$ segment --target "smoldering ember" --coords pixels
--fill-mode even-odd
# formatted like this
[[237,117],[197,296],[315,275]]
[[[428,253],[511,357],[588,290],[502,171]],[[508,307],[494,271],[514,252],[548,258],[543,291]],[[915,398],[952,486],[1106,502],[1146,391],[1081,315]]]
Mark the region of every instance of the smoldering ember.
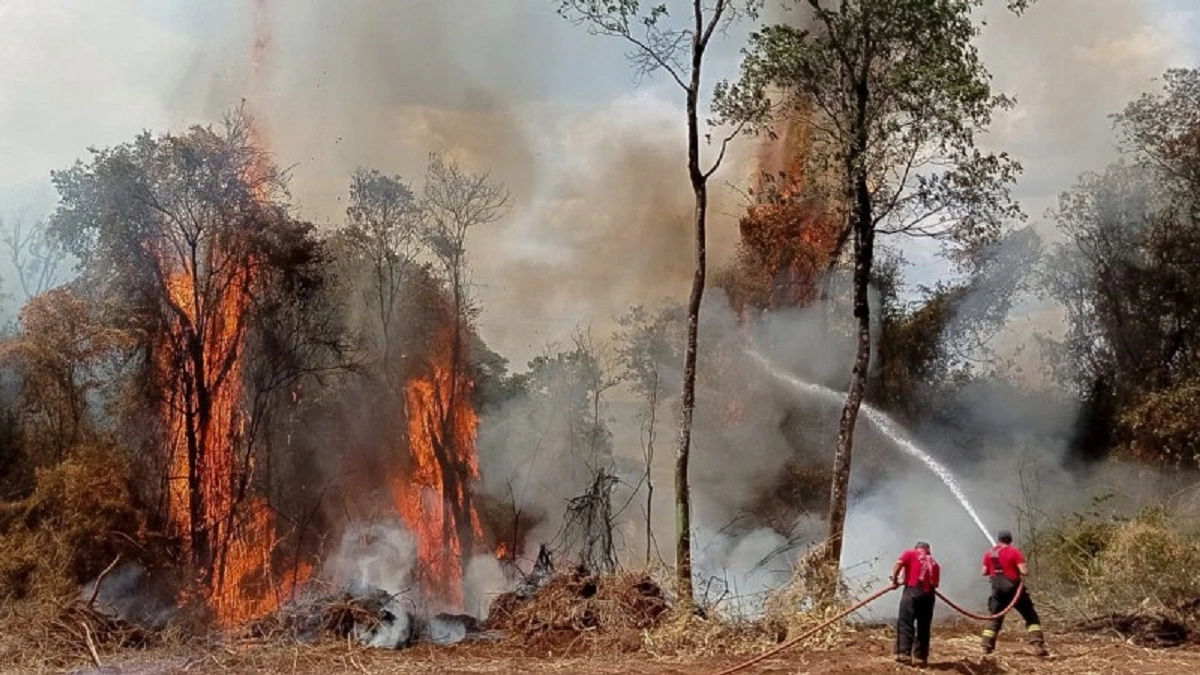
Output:
[[886,673],[922,668],[968,673],[1200,673],[1200,127],[1200,5],[1179,0],[415,0],[84,3],[8,0],[0,9],[0,479],[0,673],[749,673]]

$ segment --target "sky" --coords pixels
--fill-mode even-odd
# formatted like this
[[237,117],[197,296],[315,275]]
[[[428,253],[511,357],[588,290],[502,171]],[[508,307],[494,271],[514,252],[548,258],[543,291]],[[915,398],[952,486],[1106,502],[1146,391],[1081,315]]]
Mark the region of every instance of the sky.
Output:
[[[617,41],[591,35],[556,16],[554,0],[348,0],[341,2],[258,0],[0,0],[0,177],[0,218],[37,220],[55,204],[49,175],[96,148],[127,141],[143,129],[166,131],[215,120],[245,97],[252,100],[279,163],[291,168],[294,201],[301,216],[329,226],[341,220],[348,174],[359,165],[400,173],[418,185],[428,151],[443,151],[505,183],[513,195],[505,219],[475,233],[471,242],[484,338],[519,368],[548,342],[565,340],[576,326],[590,324],[605,337],[613,316],[631,305],[686,295],[690,273],[689,230],[690,197],[683,160],[682,97],[663,77],[636,81]],[[979,46],[1000,90],[1016,95],[1019,107],[999,118],[985,142],[1015,155],[1026,167],[1016,193],[1033,224],[1049,234],[1044,214],[1081,171],[1100,168],[1115,156],[1109,115],[1143,90],[1167,67],[1200,64],[1200,5],[1190,0],[1043,0],[1019,20],[997,10],[995,0]],[[743,202],[732,186],[746,183],[754,144],[746,140],[718,176],[711,244],[718,260],[736,246],[735,215]],[[929,243],[903,243],[910,284],[932,283],[947,271]],[[717,46],[707,84],[736,72],[740,28]],[[266,66],[256,80],[250,60],[256,16],[265,17],[271,39]],[[0,277],[11,277],[11,266],[0,261]]]

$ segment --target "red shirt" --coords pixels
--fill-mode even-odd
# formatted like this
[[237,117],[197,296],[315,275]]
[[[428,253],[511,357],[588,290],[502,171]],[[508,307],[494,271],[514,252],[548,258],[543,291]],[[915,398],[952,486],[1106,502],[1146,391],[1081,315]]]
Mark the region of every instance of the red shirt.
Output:
[[[917,548],[904,551],[897,561],[902,565],[904,572],[904,585],[914,587],[919,586],[922,563],[921,557],[927,554]],[[938,563],[931,561],[935,567]],[[926,585],[932,585],[930,581]]]
[[1013,581],[1020,581],[1020,572],[1018,566],[1026,562],[1022,552],[1014,546],[1001,544],[984,554],[983,564],[989,576],[995,573],[993,565],[993,552],[999,557],[1000,571],[1004,576]]

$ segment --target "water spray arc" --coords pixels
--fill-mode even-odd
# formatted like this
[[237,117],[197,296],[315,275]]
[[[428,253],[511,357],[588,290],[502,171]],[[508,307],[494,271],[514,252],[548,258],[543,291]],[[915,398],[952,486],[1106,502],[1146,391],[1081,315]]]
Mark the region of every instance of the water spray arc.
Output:
[[[952,474],[947,468],[938,462],[907,438],[898,424],[881,411],[864,402],[861,406],[861,410],[872,423],[907,454],[917,459],[934,473],[945,484],[974,522],[990,545],[992,538],[989,529],[985,526]],[[748,348],[745,352],[758,362],[771,375],[801,393],[813,394],[836,403],[841,403],[841,394],[826,387],[806,382],[778,368],[762,355]]]

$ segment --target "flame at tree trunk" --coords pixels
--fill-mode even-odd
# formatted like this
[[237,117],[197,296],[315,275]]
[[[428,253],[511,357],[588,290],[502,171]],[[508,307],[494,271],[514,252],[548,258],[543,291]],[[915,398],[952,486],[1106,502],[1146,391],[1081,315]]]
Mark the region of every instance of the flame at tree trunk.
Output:
[[[256,281],[254,256],[248,249],[238,220],[209,223],[205,229],[183,235],[180,241],[155,244],[160,276],[164,281],[165,328],[155,350],[154,368],[168,392],[161,410],[169,466],[168,515],[173,531],[182,540],[184,552],[198,576],[199,586],[187,592],[210,607],[221,625],[232,626],[273,611],[295,585],[308,577],[311,571],[303,562],[276,578],[271,559],[276,546],[276,516],[266,501],[253,493],[254,463],[244,405],[247,317]],[[252,197],[247,203],[233,199],[230,206],[243,209],[242,218],[267,217],[274,171],[264,150],[267,144],[259,122],[250,119],[247,154],[233,154],[234,161],[243,161],[240,178]],[[252,87],[259,90],[271,41],[265,0],[256,0]],[[248,212],[263,207],[259,215]]]
[[[163,410],[170,455],[169,513],[172,525],[183,540],[185,551],[200,571],[209,603],[221,625],[233,625],[269,612],[277,606],[281,593],[308,576],[307,568],[294,569],[281,580],[271,579],[271,554],[275,546],[275,516],[264,501],[248,493],[255,465],[241,450],[246,423],[242,408],[243,378],[243,338],[250,295],[250,265],[243,265],[215,284],[208,280],[209,293],[197,292],[195,272],[187,266],[168,276],[168,294],[174,317],[157,361],[164,380],[174,385]],[[211,291],[219,285],[223,292]]]
[[479,473],[476,445],[478,418],[471,404],[473,384],[462,367],[454,368],[458,352],[454,347],[453,331],[447,331],[432,348],[426,374],[409,382],[405,394],[408,419],[408,433],[412,464],[409,474],[394,480],[392,489],[398,512],[418,540],[419,573],[426,598],[460,611],[462,605],[462,580],[464,557],[474,552],[475,543],[482,540],[482,527],[471,497],[471,488]]

